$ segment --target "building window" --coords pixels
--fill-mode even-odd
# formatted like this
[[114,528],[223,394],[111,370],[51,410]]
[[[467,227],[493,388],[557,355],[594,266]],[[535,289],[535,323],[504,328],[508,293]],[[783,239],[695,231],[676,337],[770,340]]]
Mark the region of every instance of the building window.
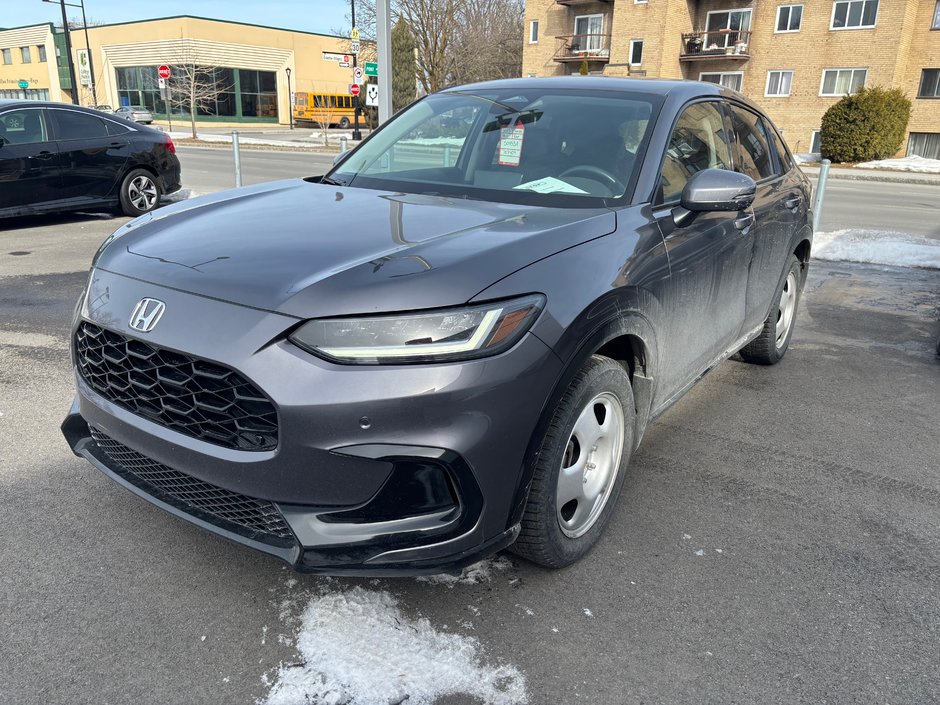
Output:
[[3,64],[8,65],[12,64],[12,52],[10,48],[2,49]]
[[741,91],[743,80],[743,72],[716,72],[714,73],[700,73],[699,80],[702,81],[715,83],[737,91]]
[[31,63],[31,56],[30,47],[20,47],[21,55],[21,60],[23,64],[27,64]]
[[634,4],[647,4],[648,2],[648,0],[634,0]]
[[917,156],[929,159],[940,159],[940,133],[916,133],[912,132],[910,135],[907,156]]
[[856,92],[865,85],[867,77],[867,69],[863,68],[853,69],[827,69],[823,71],[820,92],[820,96],[842,96]]
[[642,65],[643,43],[643,39],[634,39],[630,41],[629,53],[631,66]]
[[531,20],[529,27],[529,43],[531,44],[538,43],[539,39],[539,20]]
[[940,29],[940,0],[937,0],[937,2],[934,13],[931,29]]
[[870,28],[875,26],[878,7],[878,0],[838,0],[834,3],[831,29],[847,29]]
[[774,70],[768,72],[768,76],[765,91],[765,96],[784,97],[789,96],[791,92],[793,74],[793,70]]
[[752,11],[750,8],[741,10],[719,11],[711,11],[707,13],[706,24],[706,35],[704,41],[706,50],[725,48],[732,46],[740,42],[746,43],[749,34]]
[[578,16],[575,18],[574,31],[575,36],[572,41],[572,46],[577,45],[578,50],[593,53],[600,52],[603,46],[603,20],[604,18],[602,14]]
[[920,85],[917,96],[919,98],[940,98],[940,69],[923,69]]
[[43,63],[47,62],[47,58],[46,49],[44,45],[37,45],[38,56],[39,62]]
[[810,153],[817,154],[821,151],[820,147],[821,141],[821,130],[813,130],[811,135],[810,146]]
[[777,16],[775,32],[779,33],[796,32],[800,31],[803,11],[803,5],[780,5],[777,10]]

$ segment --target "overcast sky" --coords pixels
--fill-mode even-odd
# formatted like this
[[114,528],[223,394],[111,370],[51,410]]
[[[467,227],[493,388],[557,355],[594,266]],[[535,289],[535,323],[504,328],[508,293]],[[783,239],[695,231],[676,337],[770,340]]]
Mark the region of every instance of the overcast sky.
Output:
[[[350,0],[148,0],[144,2],[129,2],[125,0],[84,0],[87,19],[102,23],[112,23],[186,14],[216,19],[235,21],[314,32],[329,33],[346,25],[345,15],[349,12]],[[61,13],[58,2],[51,3],[40,0],[0,0],[0,27],[15,27],[46,22],[61,22]],[[80,8],[67,7],[69,17],[80,17]],[[77,5],[80,0],[65,0]]]

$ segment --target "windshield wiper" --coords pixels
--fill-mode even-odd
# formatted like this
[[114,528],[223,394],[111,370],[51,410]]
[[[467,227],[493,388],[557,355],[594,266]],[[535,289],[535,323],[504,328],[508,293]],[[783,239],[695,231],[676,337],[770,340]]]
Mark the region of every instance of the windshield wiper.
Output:
[[320,179],[320,183],[342,187],[347,185],[347,182],[340,180],[327,176],[322,176]]

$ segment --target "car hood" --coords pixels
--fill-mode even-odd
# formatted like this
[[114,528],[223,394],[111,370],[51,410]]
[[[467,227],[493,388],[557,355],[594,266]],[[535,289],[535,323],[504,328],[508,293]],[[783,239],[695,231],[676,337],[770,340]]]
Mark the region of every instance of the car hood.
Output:
[[116,231],[97,256],[95,266],[111,272],[205,296],[303,318],[323,316],[408,310],[462,304],[496,281],[533,262],[580,243],[614,231],[617,217],[610,209],[557,209],[330,186],[301,180],[287,180],[220,193],[174,204],[135,220]]

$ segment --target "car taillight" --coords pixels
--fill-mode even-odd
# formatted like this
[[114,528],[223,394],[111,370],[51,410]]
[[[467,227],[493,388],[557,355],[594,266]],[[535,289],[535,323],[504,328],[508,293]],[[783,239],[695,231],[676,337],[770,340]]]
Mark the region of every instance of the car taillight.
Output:
[[168,135],[164,135],[164,143],[171,154],[176,154],[176,149],[171,137]]

